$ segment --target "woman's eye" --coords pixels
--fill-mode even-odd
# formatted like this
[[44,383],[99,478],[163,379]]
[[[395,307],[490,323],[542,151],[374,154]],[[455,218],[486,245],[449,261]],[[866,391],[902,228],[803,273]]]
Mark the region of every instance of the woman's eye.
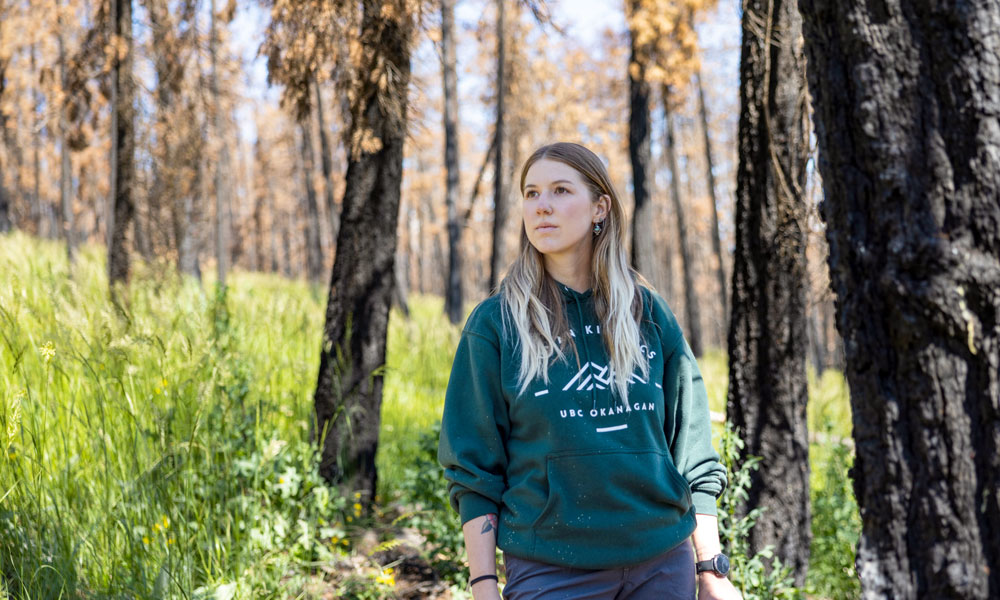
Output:
[[561,187],[557,187],[555,191],[556,191],[557,194],[561,194],[568,193],[568,192],[567,188]]
[[525,197],[528,198],[534,198],[537,194],[537,192],[533,191],[529,191],[525,193]]

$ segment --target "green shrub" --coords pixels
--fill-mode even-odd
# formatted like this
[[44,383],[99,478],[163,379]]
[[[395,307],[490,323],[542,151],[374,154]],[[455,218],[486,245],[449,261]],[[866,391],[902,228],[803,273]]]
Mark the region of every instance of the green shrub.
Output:
[[739,460],[744,443],[728,421],[719,442],[720,456],[727,469],[729,482],[718,502],[720,540],[731,561],[730,578],[746,600],[788,599],[801,597],[801,591],[794,587],[790,568],[783,565],[773,552],[773,548],[768,546],[752,556],[749,552],[749,534],[762,511],[758,507],[740,518],[736,518],[748,496],[752,471],[760,467],[760,457],[749,457],[740,465]]
[[440,420],[427,432],[420,435],[416,451],[404,471],[400,486],[400,500],[412,511],[403,515],[398,521],[418,530],[426,538],[427,544],[421,551],[442,578],[460,587],[467,585],[468,573],[464,563],[464,538],[457,516],[450,506],[444,472],[437,460],[437,449],[440,432]]
[[854,564],[861,526],[859,514],[848,472],[853,461],[853,450],[845,444],[838,443],[829,448],[825,468],[814,481],[812,488],[812,527],[813,537],[810,550],[811,554],[810,566],[806,580],[806,588],[811,594],[831,600],[851,600],[861,597],[860,583]]

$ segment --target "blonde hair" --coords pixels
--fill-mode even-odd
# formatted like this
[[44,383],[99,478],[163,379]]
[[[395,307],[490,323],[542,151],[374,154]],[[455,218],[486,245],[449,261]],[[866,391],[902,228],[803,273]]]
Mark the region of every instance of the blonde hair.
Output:
[[[650,287],[643,277],[630,266],[625,250],[625,213],[603,162],[592,152],[579,144],[561,142],[537,148],[521,168],[520,189],[523,196],[526,175],[533,164],[542,159],[560,161],[580,173],[595,202],[603,195],[609,198],[609,208],[600,234],[595,237],[591,262],[594,304],[613,379],[612,386],[623,402],[627,402],[629,381],[637,369],[648,379],[649,364],[641,348],[640,322],[643,312],[643,298],[639,285]],[[522,221],[519,253],[499,287],[505,307],[504,320],[516,330],[521,351],[521,362],[518,380],[519,393],[524,393],[530,382],[539,376],[548,384],[548,367],[553,357],[566,361],[566,355],[559,340],[570,344],[578,357],[563,307],[562,295],[556,282],[545,270],[542,254],[530,243]]]

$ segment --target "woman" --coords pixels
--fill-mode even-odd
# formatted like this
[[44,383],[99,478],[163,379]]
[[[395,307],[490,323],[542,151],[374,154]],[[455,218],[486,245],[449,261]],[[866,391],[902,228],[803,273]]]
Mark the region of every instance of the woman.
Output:
[[715,502],[725,485],[725,470],[712,446],[707,396],[696,362],[668,306],[629,265],[624,249],[625,223],[623,208],[600,159],[581,145],[558,143],[537,149],[521,171],[523,224],[520,253],[501,284],[500,293],[482,302],[468,318],[456,353],[445,402],[438,458],[446,469],[452,506],[460,513],[470,567],[470,583],[475,600],[498,599],[495,547],[503,549],[507,579],[505,599],[693,599],[697,580],[700,598],[740,598],[726,576],[729,561],[720,553]]

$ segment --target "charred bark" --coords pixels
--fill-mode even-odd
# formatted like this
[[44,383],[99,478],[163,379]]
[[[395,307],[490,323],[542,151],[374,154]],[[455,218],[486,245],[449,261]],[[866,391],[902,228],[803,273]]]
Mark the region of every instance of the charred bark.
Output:
[[108,260],[109,283],[113,287],[118,283],[127,283],[130,275],[130,259],[127,244],[127,234],[132,223],[134,211],[133,190],[135,179],[135,156],[134,109],[135,85],[133,75],[132,9],[130,0],[112,0],[111,24],[114,34],[124,40],[126,45],[124,56],[115,56],[112,60],[112,183],[111,189],[112,209],[109,215],[111,222],[109,229]]
[[447,229],[449,253],[445,298],[445,311],[451,323],[458,324],[463,316],[463,295],[461,271],[462,260],[461,247],[461,230],[457,207],[459,191],[458,132],[457,63],[454,33],[454,10],[455,0],[441,0],[442,24],[441,28],[442,62],[442,71],[444,98],[444,108],[443,121],[445,140],[445,157],[446,178],[445,197],[447,216]]
[[1000,5],[994,0],[948,3],[842,0],[801,0],[825,201],[822,206],[830,252],[831,287],[836,295],[836,323],[843,340],[852,403],[856,459],[852,475],[863,522],[857,564],[864,598],[947,598],[980,599],[1000,597],[1000,133],[997,117],[1000,94]]
[[760,456],[764,467],[753,474],[746,509],[766,508],[749,537],[752,552],[773,544],[780,560],[792,568],[796,585],[804,584],[810,549],[810,491],[806,416],[807,296],[805,206],[803,196],[808,151],[805,129],[805,62],[800,43],[801,21],[795,3],[787,0],[750,0],[744,5],[740,95],[739,148],[736,207],[736,248],[734,257],[732,312],[728,340],[730,363],[728,417],[745,439],[744,454]]
[[[370,505],[375,495],[377,480],[375,465],[379,428],[388,320],[394,285],[394,264],[402,174],[403,145],[406,133],[407,90],[410,76],[410,53],[414,26],[405,1],[392,1],[393,11],[383,11],[382,2],[364,0],[360,39],[365,49],[366,63],[359,66],[362,74],[352,110],[351,129],[365,127],[381,141],[377,146],[350,147],[336,256],[331,277],[315,401],[318,431],[322,444],[320,471],[324,477],[362,495],[364,504]],[[370,71],[388,68],[387,87],[380,89],[371,84]]]
[[505,123],[506,67],[505,39],[506,35],[505,10],[505,0],[496,0],[498,12],[497,24],[497,99],[495,137],[496,150],[494,156],[494,216],[489,289],[492,293],[498,289],[501,272],[504,268],[505,252],[505,231],[509,210],[507,170],[507,128]]
[[[631,162],[634,204],[631,261],[634,268],[652,281],[658,282],[659,269],[656,268],[656,252],[653,225],[655,221],[650,186],[650,177],[652,166],[651,147],[650,102],[651,91],[650,85],[645,79],[645,70],[644,59],[635,41],[635,33],[631,35],[631,52],[629,73],[630,106],[629,127],[629,153]],[[638,0],[630,0],[634,5]],[[673,300],[668,296],[667,300]]]
[[319,134],[321,163],[325,186],[325,200],[330,230],[330,239],[333,253],[336,252],[335,243],[338,234],[340,218],[339,211],[334,200],[334,186],[332,160],[332,151],[326,127],[321,89],[314,75],[312,81],[315,93],[315,109]]

